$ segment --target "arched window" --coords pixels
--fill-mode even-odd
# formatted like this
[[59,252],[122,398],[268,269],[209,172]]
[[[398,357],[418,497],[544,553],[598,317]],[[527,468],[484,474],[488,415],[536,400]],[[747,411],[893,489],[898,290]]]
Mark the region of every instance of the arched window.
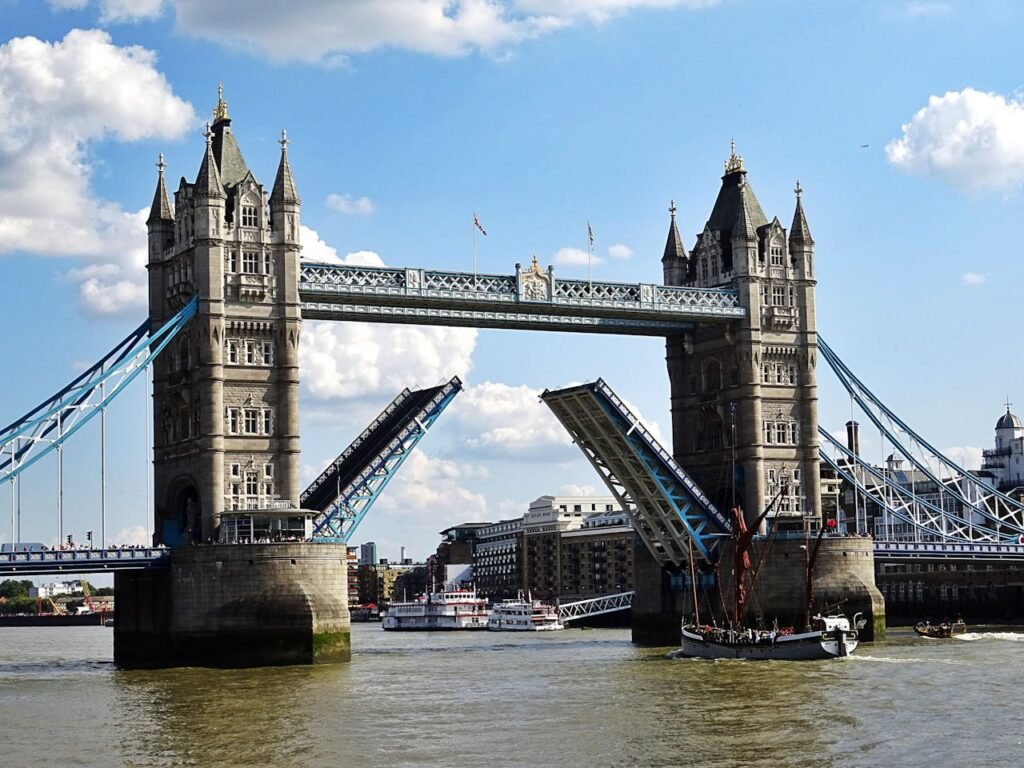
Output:
[[707,363],[704,374],[705,387],[705,391],[716,391],[722,388],[721,364],[717,361],[713,360]]

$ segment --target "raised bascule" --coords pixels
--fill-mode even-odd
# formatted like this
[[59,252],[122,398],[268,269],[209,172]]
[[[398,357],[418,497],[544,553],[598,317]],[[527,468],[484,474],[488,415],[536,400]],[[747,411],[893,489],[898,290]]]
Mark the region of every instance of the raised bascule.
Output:
[[[880,402],[816,334],[815,250],[798,183],[791,227],[763,213],[735,148],[727,161],[718,196],[691,252],[686,250],[672,203],[660,284],[564,280],[534,260],[506,275],[304,262],[300,260],[300,202],[283,131],[277,175],[268,194],[244,161],[223,96],[219,97],[195,181],[180,180],[171,203],[162,155],[148,225],[150,319],[99,363],[0,433],[0,480],[15,485],[21,472],[61,446],[148,365],[153,377],[154,548],[142,550],[28,551],[0,553],[0,571],[9,574],[89,570],[116,573],[115,661],[122,666],[251,665],[344,661],[350,657],[345,543],[404,461],[463,387],[458,378],[428,389],[403,391],[304,492],[299,486],[298,349],[303,318],[663,336],[671,390],[672,448],[663,448],[605,380],[542,394],[542,398],[631,518],[639,539],[632,611],[636,641],[676,644],[682,614],[690,611],[689,560],[698,558],[706,575],[729,558],[732,507],[740,507],[751,522],[771,503],[772,549],[758,578],[759,607],[786,623],[800,623],[809,603],[836,603],[869,617],[868,637],[884,629],[884,603],[874,583],[875,558],[1024,558],[1024,507],[942,456]],[[930,485],[925,495],[912,476],[881,472],[862,461],[854,437],[845,448],[818,426],[816,369],[826,359],[856,403]],[[824,537],[813,561],[806,542],[825,521],[821,484],[826,476],[886,515],[886,541],[856,535]],[[845,533],[867,533],[859,508],[854,520],[840,519]],[[814,595],[804,592],[814,571]]]

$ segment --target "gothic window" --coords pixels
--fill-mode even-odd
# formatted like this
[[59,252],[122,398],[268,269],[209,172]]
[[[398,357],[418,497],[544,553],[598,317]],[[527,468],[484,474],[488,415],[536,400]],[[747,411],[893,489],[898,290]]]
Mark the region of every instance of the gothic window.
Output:
[[268,435],[272,435],[272,413],[269,409],[263,410],[263,434]]
[[781,444],[785,444],[789,442],[787,439],[787,425],[784,423],[776,423],[776,443]]
[[245,409],[244,414],[244,432],[247,434],[256,434],[258,426],[258,413],[256,409]]
[[708,279],[708,266],[707,259],[702,259],[700,263],[700,267],[701,279],[706,282]]
[[228,342],[228,360],[229,364],[238,364],[239,358],[238,342],[233,340]]
[[247,470],[245,478],[245,493],[249,496],[257,496],[259,492],[259,480],[258,473],[254,472],[248,472]]
[[257,274],[259,269],[258,254],[255,252],[247,251],[242,254],[242,272],[245,274]]
[[257,227],[257,208],[254,206],[241,206],[241,225],[244,227]]
[[784,384],[783,373],[783,367],[777,364],[774,366],[775,370],[775,384]]
[[796,306],[796,292],[794,286],[788,286],[788,306]]
[[773,241],[770,250],[770,262],[771,266],[784,266],[783,248],[777,243]]
[[798,444],[798,424],[795,422],[790,422],[789,427],[789,431],[790,443],[794,445]]
[[764,306],[768,305],[769,289],[768,285],[764,284],[761,284],[760,289],[761,305]]
[[267,478],[274,478],[274,465],[271,463],[265,463],[264,466],[264,476]]
[[720,389],[722,385],[721,378],[721,365],[716,361],[712,360],[707,365],[705,371],[705,391],[716,391]]
[[762,365],[762,383],[770,383],[771,375],[771,366],[767,363]]
[[240,477],[240,464],[236,463],[232,463],[230,466],[230,473],[232,478],[236,478]]
[[233,250],[228,252],[227,257],[227,271],[230,273],[238,273],[238,252]]
[[790,385],[797,385],[797,371],[796,366],[790,365],[788,368],[788,376]]
[[262,255],[263,267],[262,272],[267,275],[271,274],[271,257],[269,252],[264,252]]
[[239,411],[235,408],[228,409],[228,425],[230,434],[239,434]]
[[262,364],[268,366],[273,365],[273,346],[272,342],[263,342],[262,349]]
[[773,425],[769,422],[765,422],[764,427],[764,442],[767,444],[773,444]]
[[253,365],[257,364],[255,343],[251,341],[247,341],[245,345],[245,359],[246,365]]
[[775,306],[783,306],[785,302],[785,290],[783,286],[773,286],[772,291],[772,304]]
[[715,258],[711,258],[711,275],[717,278],[718,272],[718,260]]

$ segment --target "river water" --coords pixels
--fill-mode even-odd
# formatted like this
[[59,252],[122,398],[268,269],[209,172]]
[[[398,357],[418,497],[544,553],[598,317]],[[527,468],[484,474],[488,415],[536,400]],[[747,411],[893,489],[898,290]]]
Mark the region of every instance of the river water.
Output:
[[372,768],[414,766],[684,766],[690,767],[779,766],[1019,766],[1024,765],[1024,632],[970,633],[960,640],[926,640],[895,630],[885,642],[862,646],[851,659],[802,663],[681,660],[666,658],[670,649],[635,648],[626,630],[569,630],[559,633],[386,633],[376,624],[353,625],[353,661],[348,665],[240,670],[118,671],[112,664],[112,630],[101,628],[0,628],[0,763],[7,768],[40,766],[316,766]]

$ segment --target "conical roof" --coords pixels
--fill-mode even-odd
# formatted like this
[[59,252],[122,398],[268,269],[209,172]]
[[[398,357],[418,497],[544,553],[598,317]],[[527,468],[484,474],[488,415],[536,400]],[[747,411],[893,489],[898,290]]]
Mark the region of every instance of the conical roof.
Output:
[[1000,417],[995,427],[997,430],[1004,429],[1020,429],[1024,428],[1020,419],[1008,409],[1007,409],[1006,413]]
[[146,223],[148,225],[158,221],[173,221],[174,217],[173,211],[165,185],[164,170],[166,166],[164,160],[162,152],[159,157],[159,161],[157,165],[159,172],[158,181],[151,207],[150,213]]
[[226,196],[217,164],[213,152],[211,139],[212,135],[209,124],[207,124],[206,138],[207,137],[205,154],[195,182],[195,195],[215,198],[222,198]]
[[287,133],[283,130],[280,142],[282,147],[281,157],[270,199],[271,204],[292,203],[298,204],[300,201],[289,164],[287,153]]
[[674,259],[681,259],[686,260],[688,255],[680,235],[677,224],[675,215],[676,211],[674,200],[672,200],[669,210],[671,215],[670,228],[662,260],[663,263]]
[[789,237],[790,241],[794,243],[813,245],[813,241],[802,205],[802,189],[798,180],[795,192],[797,196],[793,222],[790,230]]

